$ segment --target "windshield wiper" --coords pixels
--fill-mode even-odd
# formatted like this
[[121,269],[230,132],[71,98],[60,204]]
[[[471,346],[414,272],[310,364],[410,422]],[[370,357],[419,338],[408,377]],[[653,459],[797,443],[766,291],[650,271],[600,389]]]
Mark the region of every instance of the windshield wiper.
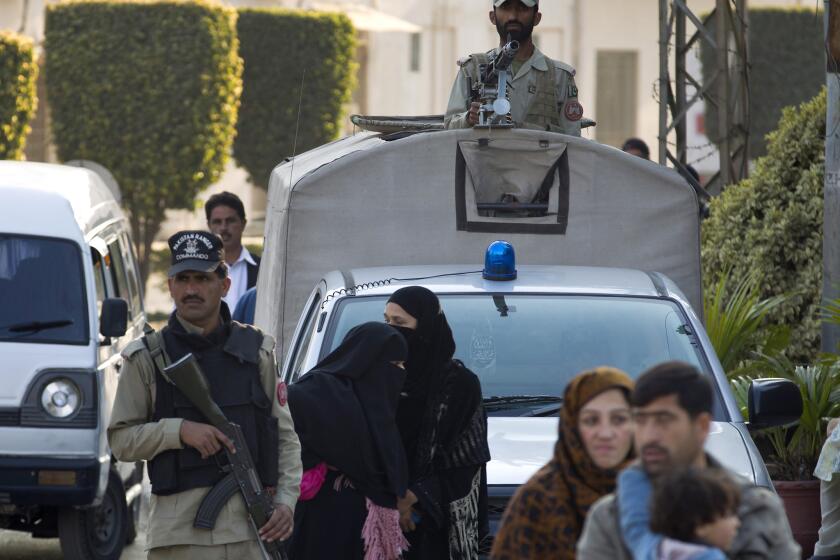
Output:
[[[517,408],[524,406],[528,406],[544,404],[550,404],[558,409],[562,404],[562,398],[557,396],[549,395],[514,395],[512,396],[498,396],[488,397],[484,399],[485,408],[489,410],[499,410]],[[546,407],[542,407],[535,412],[539,412]]]
[[57,320],[45,321],[34,321],[18,323],[2,327],[4,329],[10,332],[17,333],[35,333],[44,330],[59,328],[71,325],[75,322],[69,319],[55,319]]

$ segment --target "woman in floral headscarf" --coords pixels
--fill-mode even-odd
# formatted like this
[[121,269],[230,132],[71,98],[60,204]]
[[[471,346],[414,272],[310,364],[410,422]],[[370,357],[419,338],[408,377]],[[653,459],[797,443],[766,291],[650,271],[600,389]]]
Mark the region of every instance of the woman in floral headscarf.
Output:
[[633,386],[632,380],[622,371],[606,366],[578,374],[566,387],[560,418],[559,438],[556,444],[554,458],[518,490],[508,505],[493,546],[491,558],[495,560],[551,559],[558,560],[574,560],[577,541],[580,537],[587,512],[596,500],[614,490],[617,473],[628,463],[632,452],[632,422],[628,398]]

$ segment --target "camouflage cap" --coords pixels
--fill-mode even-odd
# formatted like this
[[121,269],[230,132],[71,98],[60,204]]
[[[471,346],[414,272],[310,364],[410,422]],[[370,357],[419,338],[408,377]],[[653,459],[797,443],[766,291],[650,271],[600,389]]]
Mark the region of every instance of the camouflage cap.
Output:
[[[530,7],[538,6],[539,0],[520,0],[525,6]],[[491,3],[494,8],[499,7],[508,0],[491,0]]]

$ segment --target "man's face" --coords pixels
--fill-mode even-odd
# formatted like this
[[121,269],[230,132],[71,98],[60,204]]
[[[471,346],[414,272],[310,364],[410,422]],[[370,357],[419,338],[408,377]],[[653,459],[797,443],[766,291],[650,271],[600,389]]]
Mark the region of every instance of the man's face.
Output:
[[649,159],[642,151],[636,148],[628,148],[624,150],[624,151],[629,154],[645,159]]
[[686,467],[695,464],[702,456],[705,441],[709,432],[711,418],[708,413],[702,413],[692,419],[689,415],[679,404],[677,395],[670,395],[656,399],[645,406],[633,408],[635,446],[645,472],[650,476],[656,476],[677,467]]
[[534,28],[541,20],[542,14],[538,12],[538,7],[528,7],[519,0],[509,0],[490,13],[490,20],[496,27],[500,37],[503,41],[507,41],[508,35],[512,40],[523,41],[530,39]]
[[246,221],[241,219],[235,210],[229,206],[219,205],[212,209],[208,225],[209,229],[221,238],[226,251],[231,249],[238,250],[241,245],[241,241]]
[[169,291],[175,303],[177,314],[187,321],[194,324],[199,325],[210,320],[219,313],[221,298],[226,295],[230,285],[230,278],[221,279],[215,272],[186,271],[177,274],[173,277],[168,279]]

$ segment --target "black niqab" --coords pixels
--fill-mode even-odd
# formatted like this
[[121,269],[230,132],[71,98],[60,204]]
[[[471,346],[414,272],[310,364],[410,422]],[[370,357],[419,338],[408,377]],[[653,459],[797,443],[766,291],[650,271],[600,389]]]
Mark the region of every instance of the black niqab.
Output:
[[455,341],[437,296],[427,288],[411,286],[395,291],[388,302],[398,305],[418,321],[416,329],[397,327],[408,341],[409,352],[406,364],[407,377],[397,414],[397,423],[409,462],[411,478],[421,475],[428,465],[432,452],[433,441],[428,441],[435,431],[432,424],[436,421],[433,401],[443,389],[443,379],[455,352]]
[[409,343],[409,354],[406,364],[407,376],[404,393],[412,397],[424,398],[435,388],[439,386],[438,379],[443,369],[453,357],[456,347],[451,329],[442,310],[438,297],[428,289],[418,286],[412,286],[399,289],[393,293],[388,302],[397,304],[418,321],[416,329],[398,328]]
[[408,559],[471,558],[478,549],[477,535],[486,527],[486,484],[480,470],[489,459],[486,417],[484,413],[479,379],[454,357],[455,341],[437,296],[426,288],[411,286],[396,291],[389,300],[418,320],[416,329],[399,328],[409,342],[409,353],[406,365],[407,379],[397,413],[397,423],[409,461],[410,471],[409,486],[418,499],[417,507],[422,517],[417,529],[407,535],[412,548],[403,556]]
[[406,374],[390,362],[406,360],[407,343],[396,330],[381,323],[366,323],[351,330],[337,348],[296,383],[289,387],[289,402],[295,425],[303,450],[304,468],[310,468],[322,461],[346,475],[362,493],[380,506],[395,507],[396,498],[403,495],[407,487],[407,462],[395,422],[399,396]]

